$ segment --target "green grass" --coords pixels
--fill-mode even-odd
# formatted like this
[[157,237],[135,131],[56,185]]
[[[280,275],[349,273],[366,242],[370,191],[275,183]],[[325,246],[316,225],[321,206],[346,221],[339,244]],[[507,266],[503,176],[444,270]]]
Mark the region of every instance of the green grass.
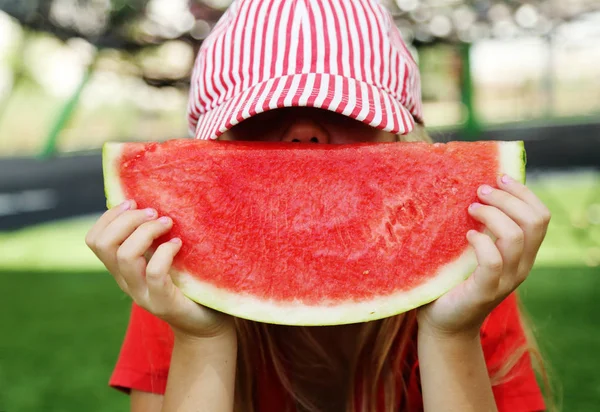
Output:
[[0,340],[0,410],[9,412],[110,411],[127,411],[127,397],[107,387],[108,378],[117,356],[126,326],[130,301],[123,295],[107,273],[0,272],[0,329],[2,333]]
[[57,222],[35,226],[14,232],[0,233],[0,270],[9,270],[58,271],[62,270],[73,271],[95,271],[103,269],[103,265],[87,247],[84,240],[86,233],[93,224],[97,217],[87,217]]
[[[88,412],[125,411],[128,407],[128,398],[106,386],[119,350],[127,322],[129,303],[107,273],[56,273],[0,272],[0,326],[3,333],[0,342],[0,410],[26,412],[84,411]],[[555,268],[537,267],[522,289],[522,295],[527,309],[534,321],[543,351],[552,370],[555,382],[563,391],[562,411],[596,412],[600,396],[600,376],[597,372],[600,331],[597,320],[600,297],[600,274],[596,268],[576,267]]]
[[534,179],[528,184],[532,189],[551,211],[553,215],[548,232],[538,256],[538,262],[547,265],[557,265],[561,266],[576,265],[600,266],[600,174],[577,174],[540,178]]
[[598,327],[598,316],[600,312],[600,272],[599,268],[579,267],[542,267],[536,267],[520,290],[526,310],[531,317],[542,352],[548,365],[558,399],[562,400],[561,411],[568,412],[575,411],[580,412],[597,411],[600,403],[600,375],[598,375],[600,331]]

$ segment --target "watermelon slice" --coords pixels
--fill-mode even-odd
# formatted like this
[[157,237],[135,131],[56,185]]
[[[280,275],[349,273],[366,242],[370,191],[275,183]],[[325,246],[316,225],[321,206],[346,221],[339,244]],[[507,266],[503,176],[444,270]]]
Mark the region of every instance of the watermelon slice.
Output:
[[386,143],[342,145],[206,141],[182,139],[159,143],[105,144],[103,155],[106,192],[109,206],[117,205],[126,199],[135,199],[140,208],[153,207],[162,215],[173,217],[174,225],[169,237],[179,236],[184,243],[173,264],[173,280],[188,297],[204,305],[238,317],[269,323],[293,325],[326,325],[364,322],[394,315],[432,301],[466,278],[476,266],[476,259],[465,237],[468,229],[483,229],[467,212],[468,205],[477,200],[476,191],[481,184],[496,186],[497,175],[505,173],[524,182],[525,156],[523,142]]

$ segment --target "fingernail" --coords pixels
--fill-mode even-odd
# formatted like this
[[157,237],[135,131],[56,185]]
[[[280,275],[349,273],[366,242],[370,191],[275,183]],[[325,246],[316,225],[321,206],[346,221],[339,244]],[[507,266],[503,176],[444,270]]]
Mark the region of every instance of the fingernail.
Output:
[[468,238],[472,237],[475,233],[477,231],[473,230],[469,230],[467,233],[466,237],[467,235],[467,239]]
[[159,222],[165,225],[167,225],[171,223],[171,219],[168,217],[164,216],[159,219]]
[[174,238],[170,240],[171,243],[180,244],[181,244],[181,239],[177,238]]
[[130,209],[131,205],[131,201],[127,200],[128,201],[124,201],[121,205],[121,209],[124,211]]
[[488,185],[483,185],[480,190],[481,194],[486,195],[492,193],[492,187]]
[[146,208],[146,213],[149,218],[152,218],[156,216],[157,214],[156,210],[152,209],[153,208],[148,208],[147,210]]
[[509,176],[505,174],[506,175],[503,175],[501,179],[502,183],[507,184],[509,184],[512,180],[513,179]]
[[474,202],[476,203],[472,203],[469,207],[470,210],[473,211],[480,207],[481,205],[480,203]]

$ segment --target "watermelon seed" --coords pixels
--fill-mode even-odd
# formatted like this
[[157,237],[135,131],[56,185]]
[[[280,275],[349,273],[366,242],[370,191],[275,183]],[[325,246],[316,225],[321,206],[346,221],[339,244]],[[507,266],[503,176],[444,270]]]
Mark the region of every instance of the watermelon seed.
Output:
[[369,270],[365,270],[363,273],[363,275],[368,275],[369,274]]

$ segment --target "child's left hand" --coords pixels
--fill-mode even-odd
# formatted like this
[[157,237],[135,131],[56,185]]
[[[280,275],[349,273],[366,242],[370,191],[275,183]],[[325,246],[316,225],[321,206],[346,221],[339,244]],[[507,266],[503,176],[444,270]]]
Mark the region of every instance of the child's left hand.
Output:
[[418,309],[418,330],[444,337],[463,335],[468,336],[479,336],[479,330],[488,314],[526,279],[534,263],[536,255],[544,238],[551,215],[548,209],[535,194],[522,184],[506,176],[498,179],[499,190],[484,185],[478,189],[478,196],[483,204],[476,203],[469,207],[469,212],[472,217],[482,223],[498,239],[494,242],[488,235],[475,231],[470,231],[467,235],[468,242],[474,247],[478,265],[473,274],[466,280],[435,301]]

